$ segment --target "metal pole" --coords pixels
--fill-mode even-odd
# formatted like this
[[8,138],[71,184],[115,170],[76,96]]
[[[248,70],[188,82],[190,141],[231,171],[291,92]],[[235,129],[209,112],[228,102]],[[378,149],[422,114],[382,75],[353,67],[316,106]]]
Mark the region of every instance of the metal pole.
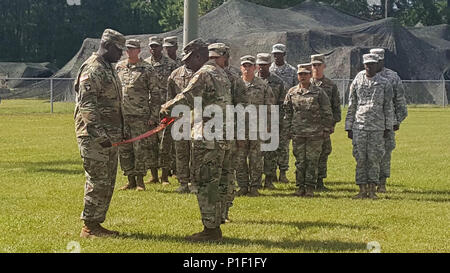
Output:
[[185,46],[191,41],[198,38],[198,0],[185,0],[184,3],[184,21],[183,46]]
[[50,97],[51,109],[51,113],[53,113],[53,78],[51,78],[50,81]]
[[345,87],[345,80],[342,80],[342,106],[345,107],[345,90],[346,92]]
[[388,18],[388,0],[385,0],[385,18]]
[[443,89],[442,87],[443,91],[443,106],[445,109],[446,105],[446,101],[445,97],[446,93],[445,82],[446,84],[444,77],[442,81],[443,83]]

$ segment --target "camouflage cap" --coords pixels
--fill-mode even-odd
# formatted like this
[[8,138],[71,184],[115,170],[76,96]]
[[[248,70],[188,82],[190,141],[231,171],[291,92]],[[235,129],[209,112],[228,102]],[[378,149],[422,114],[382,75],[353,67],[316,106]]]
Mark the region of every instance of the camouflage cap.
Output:
[[178,45],[177,36],[172,36],[164,38],[163,43],[163,47],[174,47]]
[[384,60],[385,50],[381,48],[374,48],[376,49],[371,49],[370,52],[370,54],[374,54],[378,55],[379,59],[380,60]]
[[137,39],[129,39],[127,40],[126,41],[125,46],[128,48],[138,48],[142,47],[140,45],[140,41]]
[[272,57],[270,53],[258,53],[256,59],[256,64],[261,65],[267,64],[271,64],[271,57]]
[[229,47],[223,43],[213,43],[208,46],[209,56],[210,57],[220,57],[226,55],[228,52],[229,54]]
[[255,62],[256,58],[254,56],[250,55],[246,55],[240,58],[241,62],[241,65],[248,63],[254,65],[255,65]]
[[315,55],[311,55],[311,64],[324,64],[325,62],[325,55],[323,54],[317,54]]
[[298,64],[297,67],[298,67],[297,74],[302,73],[311,73],[311,63],[306,63],[302,64]]
[[271,52],[272,54],[277,53],[286,53],[286,46],[283,44],[274,44],[272,48],[272,52]]
[[156,44],[154,45],[158,45],[161,46],[162,44],[162,38],[160,38],[156,36],[153,36],[149,38],[149,43],[148,45],[150,46]]
[[182,57],[182,61],[186,60],[192,53],[193,52],[202,48],[207,48],[207,44],[201,39],[200,38],[198,39],[193,40],[186,45],[183,49],[184,56]]
[[379,59],[378,55],[376,54],[364,54],[363,57],[363,64],[372,63],[378,63]]
[[126,49],[125,44],[126,39],[125,39],[124,35],[120,33],[117,31],[110,29],[105,29],[103,33],[101,38],[101,42],[111,42],[115,44],[119,49],[124,50]]

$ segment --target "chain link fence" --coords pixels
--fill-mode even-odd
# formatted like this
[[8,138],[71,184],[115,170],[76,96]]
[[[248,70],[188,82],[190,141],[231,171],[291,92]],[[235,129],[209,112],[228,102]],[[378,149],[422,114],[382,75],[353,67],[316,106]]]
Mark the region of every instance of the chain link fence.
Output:
[[[50,103],[50,112],[53,112],[53,102],[57,101],[70,102],[75,100],[75,94],[73,88],[73,84],[74,78],[14,78],[0,77],[0,99],[38,98],[43,99],[48,99]],[[406,98],[408,105],[424,105],[440,107],[446,107],[448,104],[448,100],[450,92],[450,81],[438,80],[403,80],[403,84],[406,92]],[[349,89],[352,79],[332,79],[337,84],[340,95],[342,106],[348,105],[348,99]]]

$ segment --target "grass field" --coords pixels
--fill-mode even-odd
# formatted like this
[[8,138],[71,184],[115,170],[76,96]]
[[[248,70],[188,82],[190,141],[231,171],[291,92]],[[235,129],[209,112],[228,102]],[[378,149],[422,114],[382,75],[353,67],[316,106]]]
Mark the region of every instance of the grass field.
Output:
[[[49,102],[32,100],[3,100],[0,105],[0,208],[0,252],[68,252],[67,246],[70,241],[78,241],[82,252],[368,252],[366,243],[376,241],[381,245],[381,252],[450,252],[450,144],[450,108],[409,108],[409,115],[397,135],[397,147],[393,154],[392,176],[388,183],[388,194],[381,195],[381,200],[352,200],[351,196],[358,192],[354,181],[355,163],[351,153],[351,142],[347,139],[341,122],[332,137],[333,151],[329,161],[329,174],[325,184],[333,190],[312,199],[302,199],[289,195],[295,190],[294,177],[294,159],[292,155],[289,173],[291,183],[287,185],[276,184],[278,190],[262,191],[263,196],[255,198],[237,197],[229,215],[234,222],[222,226],[224,241],[218,244],[212,243],[197,244],[185,242],[184,237],[202,229],[198,207],[195,195],[180,195],[173,192],[177,185],[173,179],[170,186],[154,185],[144,192],[115,192],[104,227],[121,231],[124,235],[119,238],[88,240],[78,238],[82,223],[79,218],[83,205],[84,173],[74,134],[73,115],[73,103],[56,103],[54,114],[50,114]],[[119,172],[116,187],[124,186],[126,178]]]

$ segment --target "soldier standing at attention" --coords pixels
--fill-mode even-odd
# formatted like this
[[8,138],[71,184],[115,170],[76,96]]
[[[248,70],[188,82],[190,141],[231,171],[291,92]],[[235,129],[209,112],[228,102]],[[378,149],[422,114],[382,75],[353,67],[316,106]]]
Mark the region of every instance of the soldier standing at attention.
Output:
[[[224,114],[223,140],[214,139],[209,141],[204,138],[192,140],[192,165],[194,176],[194,181],[198,189],[197,197],[200,209],[204,230],[186,238],[187,240],[196,242],[201,241],[217,241],[222,239],[222,232],[220,226],[222,222],[223,211],[225,208],[223,204],[225,199],[223,194],[226,190],[231,168],[230,159],[231,143],[226,138],[226,118]],[[172,100],[168,101],[161,109],[161,115],[167,115],[172,108],[178,104],[186,104],[193,110],[194,104],[194,97],[200,97],[202,100],[202,109],[196,109],[203,112],[205,108],[211,105],[219,106],[225,114],[227,105],[232,105],[231,90],[230,92],[231,84],[224,70],[226,58],[216,56],[218,55],[212,47],[209,53],[210,60],[203,65],[194,75],[185,89]],[[203,133],[201,124],[194,124],[193,130],[195,135]],[[208,53],[201,52],[193,58],[199,58],[203,60],[208,58]],[[204,117],[203,122],[210,120]]]
[[[131,39],[126,41],[128,59],[119,62],[116,66],[116,70],[122,84],[122,97],[124,125],[124,138],[127,139],[133,138],[143,134],[159,123],[159,113],[161,102],[160,94],[161,90],[158,75],[152,66],[142,60],[139,56],[141,51],[140,41],[135,39]],[[128,184],[121,188],[121,190],[134,189],[141,191],[145,190],[143,178],[147,172],[146,164],[151,170],[155,171],[158,166],[158,142],[157,135],[149,137],[130,143],[124,144],[119,146],[119,154],[120,164],[125,176],[128,176]],[[151,175],[157,177],[157,172]]]
[[118,232],[108,230],[100,225],[105,220],[114,189],[118,162],[118,147],[112,147],[112,143],[123,141],[123,128],[120,81],[111,63],[119,61],[125,48],[125,38],[121,33],[107,28],[102,34],[99,50],[91,55],[81,66],[76,77],[74,88],[76,95],[76,101],[74,114],[76,135],[86,177],[84,196],[84,208],[80,218],[85,222],[80,235],[84,238],[112,236],[118,236]]
[[395,137],[395,131],[398,131],[400,127],[400,123],[406,118],[408,114],[404,87],[401,79],[396,72],[385,67],[384,56],[385,58],[385,50],[380,48],[381,49],[371,49],[369,53],[378,55],[379,59],[377,73],[378,73],[389,81],[393,88],[393,96],[394,118],[394,124],[393,129],[385,139],[385,152],[380,167],[380,179],[377,192],[382,193],[386,193],[386,180],[390,177],[391,161],[391,155],[396,146]]
[[319,159],[321,152],[324,139],[327,138],[333,125],[333,121],[329,99],[325,92],[321,88],[316,86],[311,83],[311,71],[307,68],[309,64],[298,66],[298,73],[299,85],[291,88],[286,96],[284,103],[284,107],[285,115],[283,121],[283,129],[288,131],[293,141],[293,152],[296,159],[296,185],[299,189],[293,194],[302,197],[313,197],[317,181]]
[[348,110],[345,123],[345,129],[348,134],[348,138],[352,139],[353,149],[353,155],[356,161],[356,183],[359,187],[359,193],[352,198],[356,199],[362,199],[364,198],[377,199],[376,192],[376,186],[379,182],[380,165],[385,152],[385,139],[393,129],[394,117],[392,102],[392,87],[388,80],[377,73],[378,61],[378,55],[372,54],[364,54],[363,59],[365,70],[357,74],[350,87],[349,102]]
[[[245,140],[236,140],[236,161],[235,165],[237,181],[240,189],[237,193],[238,196],[247,195],[253,197],[259,196],[258,190],[261,186],[262,182],[263,164],[264,163],[260,140],[250,140],[251,130],[249,117],[245,116]],[[250,105],[255,105],[257,110],[259,105],[269,105],[273,104],[274,96],[270,87],[265,81],[255,75],[256,68],[255,63],[255,57],[250,55],[241,57],[241,66],[242,78],[245,84],[245,89],[240,93],[235,94],[235,104],[241,104],[244,108]]]
[[[202,51],[207,52],[207,45],[202,39],[196,39],[186,45],[183,50],[185,54],[182,60],[185,64],[174,70],[171,74],[168,80],[168,89],[169,99],[173,99],[176,95],[181,93],[185,89],[192,78],[195,72],[199,70],[203,64],[202,60],[199,56],[198,52]],[[179,193],[187,193],[192,192],[188,185],[191,183],[191,173],[190,169],[191,163],[190,157],[191,153],[191,140],[177,140],[179,141],[174,141],[176,154],[176,170],[177,178],[181,186],[175,191]],[[194,190],[195,186],[191,188]]]
[[[166,102],[168,97],[167,88],[167,82],[170,75],[177,67],[176,62],[163,54],[162,39],[155,36],[149,37],[149,44],[151,56],[144,60],[147,62],[156,70],[160,78],[160,82],[164,88],[161,93],[161,98],[162,104]],[[163,184],[169,184],[168,176],[172,174],[170,172],[173,167],[174,155],[174,151],[172,151],[173,145],[173,141],[170,132],[170,125],[162,132],[159,135],[162,140],[160,144],[160,165],[162,169],[162,175],[161,179]],[[159,182],[158,177],[152,177],[149,183]],[[152,174],[155,173],[153,169]]]
[[177,67],[183,66],[182,65],[182,60],[177,55],[178,45],[177,40],[177,36],[172,36],[164,38],[163,43],[163,47],[166,54],[169,58],[176,62]]
[[[283,81],[273,73],[270,72],[271,54],[267,53],[259,53],[256,60],[257,70],[256,76],[257,76],[264,80],[271,88],[274,98],[274,104],[279,105],[279,119],[283,119],[284,113],[282,108],[286,93]],[[280,143],[279,147],[276,151],[264,152],[264,171],[265,177],[264,184],[264,188],[271,189],[276,189],[272,182],[277,182],[276,170],[278,165],[280,172],[284,172],[289,168],[288,163],[283,160],[284,147],[286,147],[286,143]],[[279,127],[279,136],[285,132]],[[287,137],[280,137],[280,140],[285,140]]]
[[[286,55],[286,46],[283,44],[274,44],[272,50],[272,54],[274,58],[274,62],[270,65],[270,72],[276,75],[282,79],[284,84],[285,89],[288,90],[294,86],[298,85],[297,69],[296,69],[285,61]],[[281,151],[281,158],[279,159],[284,169],[280,169],[280,175],[278,181],[282,183],[288,183],[289,181],[286,176],[287,171],[289,166],[289,147],[290,139],[286,139],[285,142],[279,144],[281,145],[285,145],[280,147]]]
[[[317,86],[323,89],[326,93],[330,101],[333,118],[333,125],[331,129],[330,134],[334,133],[336,123],[341,122],[341,109],[339,93],[336,84],[324,75],[324,71],[326,67],[324,55],[321,54],[311,56],[312,72],[312,83]],[[331,139],[328,135],[328,137],[324,139],[322,150],[319,160],[318,171],[317,190],[321,191],[325,191],[330,190],[324,186],[323,179],[327,177],[327,163],[328,157],[331,153],[332,150]]]

